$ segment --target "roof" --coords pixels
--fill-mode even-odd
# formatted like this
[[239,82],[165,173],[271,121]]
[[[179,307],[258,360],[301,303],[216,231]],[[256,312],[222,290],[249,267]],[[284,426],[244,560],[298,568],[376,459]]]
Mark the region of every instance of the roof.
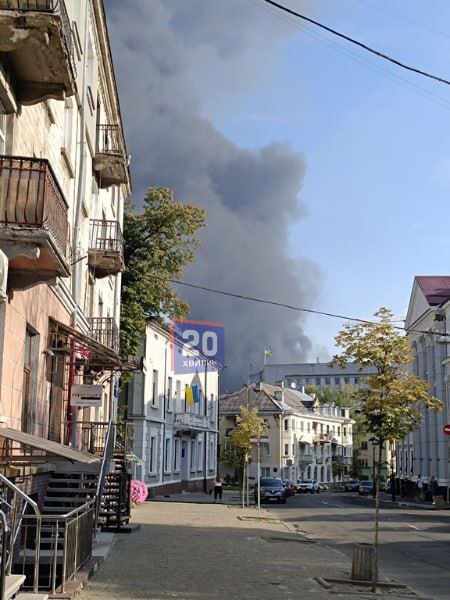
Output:
[[237,414],[242,406],[252,409],[257,408],[258,412],[268,412],[272,413],[291,412],[300,412],[304,413],[309,412],[302,402],[300,396],[307,396],[308,400],[312,400],[309,396],[276,386],[263,383],[253,383],[242,388],[237,392],[223,396],[220,401],[219,408],[219,413]]
[[[6,427],[0,427],[0,438],[11,440],[30,448],[43,451],[50,455],[56,456],[70,461],[93,465],[100,463],[100,459],[94,455],[76,450],[66,445],[27,433]],[[12,454],[12,459],[15,457]]]
[[430,306],[438,306],[450,299],[450,276],[416,276],[415,278],[427,301]]

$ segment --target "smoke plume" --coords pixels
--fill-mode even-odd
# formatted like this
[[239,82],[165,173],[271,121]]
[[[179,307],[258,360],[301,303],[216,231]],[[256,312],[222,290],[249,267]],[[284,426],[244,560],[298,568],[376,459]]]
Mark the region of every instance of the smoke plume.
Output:
[[[126,3],[108,0],[107,15],[129,152],[132,156],[133,196],[137,203],[150,185],[172,187],[177,199],[198,204],[207,209],[208,227],[201,233],[202,241],[195,264],[186,272],[186,280],[203,285],[299,305],[312,305],[320,276],[317,266],[307,261],[292,261],[287,254],[289,226],[305,215],[306,211],[298,196],[305,170],[304,158],[292,150],[288,143],[275,142],[255,151],[238,147],[202,116],[202,107],[208,102],[220,107],[225,98],[245,94],[263,73],[262,68],[270,64],[273,48],[293,31],[250,1],[233,0],[136,0]],[[226,332],[226,360],[228,367],[224,374],[225,389],[240,385],[247,375],[251,363],[254,370],[261,367],[264,346],[270,347],[275,362],[306,360],[310,346],[298,314],[282,309],[183,288],[179,291],[192,305],[192,318],[223,322]]]

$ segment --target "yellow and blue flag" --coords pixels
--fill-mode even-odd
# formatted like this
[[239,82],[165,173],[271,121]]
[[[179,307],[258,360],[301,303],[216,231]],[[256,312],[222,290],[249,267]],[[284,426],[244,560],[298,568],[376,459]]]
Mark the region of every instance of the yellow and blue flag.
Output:
[[190,387],[186,387],[185,392],[185,398],[188,404],[190,405],[194,405],[194,400],[193,389]]
[[194,402],[196,404],[200,402],[200,398],[199,389],[197,385],[192,385],[192,390]]

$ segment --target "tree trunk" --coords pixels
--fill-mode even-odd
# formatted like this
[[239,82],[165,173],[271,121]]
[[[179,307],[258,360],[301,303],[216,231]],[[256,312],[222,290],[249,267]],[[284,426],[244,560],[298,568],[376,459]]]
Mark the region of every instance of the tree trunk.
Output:
[[378,451],[378,460],[376,466],[376,475],[374,483],[375,497],[375,524],[374,547],[374,552],[372,568],[372,584],[371,591],[375,593],[377,584],[378,562],[378,551],[379,529],[379,495],[380,491],[379,486],[381,475],[381,466],[383,445],[383,441],[380,440]]

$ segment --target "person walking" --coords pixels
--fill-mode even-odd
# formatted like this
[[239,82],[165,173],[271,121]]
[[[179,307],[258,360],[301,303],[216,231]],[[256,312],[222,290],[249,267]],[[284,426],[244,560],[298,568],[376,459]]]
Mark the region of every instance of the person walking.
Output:
[[418,498],[419,502],[423,502],[424,498],[424,482],[420,474],[419,474],[417,482],[418,496]]
[[222,500],[223,483],[220,474],[217,474],[214,483],[214,504],[218,498]]
[[430,478],[429,487],[430,493],[432,501],[432,504],[435,505],[435,497],[437,494],[438,483],[434,475]]

